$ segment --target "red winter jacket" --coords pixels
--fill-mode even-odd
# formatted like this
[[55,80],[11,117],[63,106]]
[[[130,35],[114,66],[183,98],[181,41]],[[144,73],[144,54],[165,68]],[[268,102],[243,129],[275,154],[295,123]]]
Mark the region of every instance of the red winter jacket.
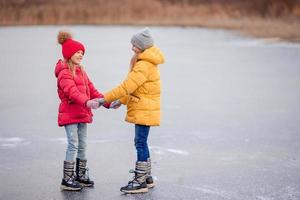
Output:
[[97,90],[89,79],[86,73],[78,67],[76,68],[74,77],[72,73],[65,62],[61,60],[59,60],[56,65],[55,71],[55,75],[57,78],[57,88],[58,95],[61,101],[59,106],[58,121],[58,125],[61,126],[68,124],[79,123],[91,123],[93,115],[90,108],[86,107],[86,102],[91,99],[96,98],[101,98],[104,96],[97,91]]

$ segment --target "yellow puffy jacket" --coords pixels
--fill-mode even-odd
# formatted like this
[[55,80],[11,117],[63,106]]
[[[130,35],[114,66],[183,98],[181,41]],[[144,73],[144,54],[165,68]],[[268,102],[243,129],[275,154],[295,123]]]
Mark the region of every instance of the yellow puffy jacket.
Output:
[[160,74],[159,69],[157,65],[164,63],[164,56],[158,47],[152,46],[144,51],[138,55],[138,59],[134,66],[127,76],[127,78],[118,86],[105,94],[104,97],[106,102],[111,102],[115,100],[119,99],[122,103],[127,105],[127,110],[126,121],[131,123],[150,126],[156,126],[160,125],[160,107],[161,85]]

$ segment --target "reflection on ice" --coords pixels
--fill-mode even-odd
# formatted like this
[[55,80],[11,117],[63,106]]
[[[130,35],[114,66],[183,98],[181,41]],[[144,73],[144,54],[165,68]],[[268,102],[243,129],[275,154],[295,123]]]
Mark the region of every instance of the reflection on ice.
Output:
[[19,137],[11,137],[9,138],[0,138],[0,145],[2,149],[6,149],[13,148],[17,147],[21,145],[27,145],[31,143],[29,141],[25,141],[25,140]]
[[171,153],[179,155],[183,155],[185,156],[189,155],[189,152],[183,150],[177,149],[166,148],[157,146],[152,146],[148,147],[153,151],[153,153],[161,155],[163,155],[167,153]]

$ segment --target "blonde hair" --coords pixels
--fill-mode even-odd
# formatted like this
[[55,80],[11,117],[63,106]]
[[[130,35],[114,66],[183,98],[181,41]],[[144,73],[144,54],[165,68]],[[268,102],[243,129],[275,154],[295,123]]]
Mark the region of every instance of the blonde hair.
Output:
[[[69,60],[65,60],[66,63],[69,69],[74,77],[76,76],[75,69],[76,69],[76,65],[74,65],[72,61],[70,60],[72,59],[67,59]],[[84,71],[82,70],[84,70],[82,65],[78,65],[78,68],[79,66],[82,72]]]
[[132,71],[134,66],[136,63],[138,58],[138,54],[135,53],[132,57],[130,62],[129,71],[131,72]]

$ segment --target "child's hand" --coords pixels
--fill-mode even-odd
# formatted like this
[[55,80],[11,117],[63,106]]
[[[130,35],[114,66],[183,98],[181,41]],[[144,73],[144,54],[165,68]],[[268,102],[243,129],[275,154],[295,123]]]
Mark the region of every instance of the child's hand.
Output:
[[96,100],[99,104],[99,106],[97,107],[99,107],[106,103],[104,98],[97,98]]
[[112,109],[116,109],[120,107],[121,106],[121,102],[118,100],[114,100],[116,101],[111,102],[110,107]]
[[93,100],[88,100],[86,104],[87,107],[93,109],[97,109],[99,106],[99,101],[98,103],[97,99],[91,99]]

